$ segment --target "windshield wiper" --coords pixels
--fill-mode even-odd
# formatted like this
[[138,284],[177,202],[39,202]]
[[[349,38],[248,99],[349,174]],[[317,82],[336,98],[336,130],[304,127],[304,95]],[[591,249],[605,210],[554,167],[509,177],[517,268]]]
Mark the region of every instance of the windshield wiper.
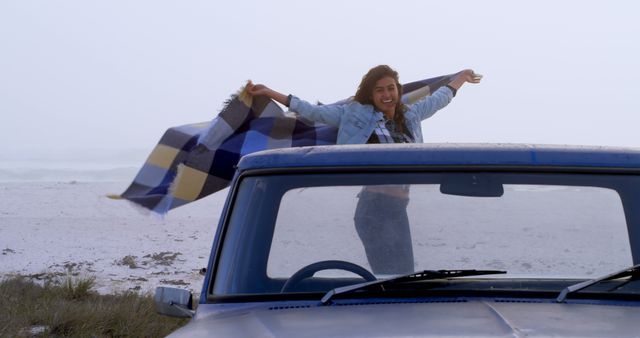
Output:
[[562,290],[556,300],[559,303],[564,301],[569,293],[573,293],[591,286],[604,281],[625,277],[633,276],[637,275],[640,271],[640,264],[633,266],[595,279],[589,280],[582,282],[569,286]]
[[422,281],[440,279],[470,276],[498,274],[504,274],[508,272],[500,270],[425,270],[420,272],[416,272],[387,279],[367,282],[336,288],[329,291],[322,297],[321,302],[322,305],[327,305],[334,296],[365,289],[371,286],[380,286],[383,291],[385,286],[408,282]]

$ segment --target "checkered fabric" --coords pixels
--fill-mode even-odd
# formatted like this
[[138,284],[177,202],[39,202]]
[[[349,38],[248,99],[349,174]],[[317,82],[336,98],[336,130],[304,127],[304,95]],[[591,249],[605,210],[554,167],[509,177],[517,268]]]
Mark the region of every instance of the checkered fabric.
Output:
[[[335,128],[312,122],[284,112],[276,103],[264,97],[251,97],[241,90],[239,94],[232,96],[218,116],[213,121],[186,125],[171,128],[166,131],[131,184],[123,194],[114,197],[128,200],[159,214],[164,214],[174,208],[199,199],[227,187],[234,174],[234,167],[242,156],[257,151],[277,148],[335,144],[337,132]],[[403,86],[404,92],[403,101],[409,105],[449,82],[454,75],[449,75],[410,83]],[[348,100],[344,100],[334,104],[344,104]]]

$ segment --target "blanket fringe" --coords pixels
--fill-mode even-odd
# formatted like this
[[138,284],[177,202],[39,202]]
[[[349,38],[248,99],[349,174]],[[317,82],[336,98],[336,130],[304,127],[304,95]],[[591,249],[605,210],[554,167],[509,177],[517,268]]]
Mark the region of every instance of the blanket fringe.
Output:
[[[246,85],[242,87],[238,91],[237,95],[238,99],[248,107],[251,107],[253,103],[253,97],[252,95],[248,93],[247,87]],[[247,81],[248,84],[251,81]]]
[[[237,99],[241,102],[247,107],[249,108],[252,106],[253,102],[253,97],[250,93],[249,95],[246,85],[239,88],[239,89],[236,93],[231,95],[228,99],[224,101],[223,106],[220,112],[225,111],[229,106],[233,100]],[[249,82],[248,80],[247,83]]]

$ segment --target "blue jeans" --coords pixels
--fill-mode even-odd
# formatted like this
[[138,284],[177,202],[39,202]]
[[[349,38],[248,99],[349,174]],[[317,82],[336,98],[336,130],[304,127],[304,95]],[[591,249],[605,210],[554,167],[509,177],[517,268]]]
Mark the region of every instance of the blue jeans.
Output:
[[370,192],[365,189],[360,192],[354,218],[355,227],[364,247],[367,258],[374,274],[404,274],[414,272],[414,261],[409,221],[406,210],[408,203],[408,198],[401,198],[377,192]]

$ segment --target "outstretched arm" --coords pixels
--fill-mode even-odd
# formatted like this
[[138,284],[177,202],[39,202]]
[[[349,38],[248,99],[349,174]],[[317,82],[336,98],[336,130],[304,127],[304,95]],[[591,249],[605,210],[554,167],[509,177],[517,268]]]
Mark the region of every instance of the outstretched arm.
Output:
[[446,87],[442,87],[434,92],[433,94],[422,99],[415,104],[415,107],[420,119],[423,120],[432,116],[436,112],[449,104],[449,103],[456,94],[457,90],[466,82],[473,83],[479,83],[482,78],[482,76],[473,72],[471,69],[467,69],[460,72],[448,83]]
[[294,96],[288,96],[271,89],[264,85],[260,84],[253,84],[250,80],[246,86],[246,91],[251,95],[260,95],[265,96],[282,104],[288,107],[291,111],[295,112],[308,119],[337,127],[339,126],[341,119],[344,114],[344,107],[341,105],[314,105],[309,103]]

